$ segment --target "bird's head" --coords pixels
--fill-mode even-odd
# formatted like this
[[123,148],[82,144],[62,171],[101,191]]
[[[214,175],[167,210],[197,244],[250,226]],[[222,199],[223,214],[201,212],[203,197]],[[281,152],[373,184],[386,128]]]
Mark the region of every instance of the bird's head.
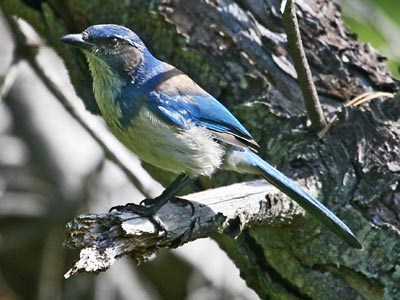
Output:
[[115,73],[130,72],[138,67],[148,55],[150,55],[145,45],[135,33],[126,27],[110,24],[105,24],[103,25],[94,25],[87,28],[82,33],[74,34],[69,34],[62,37],[61,41],[70,45],[83,49],[89,60],[89,64],[93,60],[98,63],[103,63]]

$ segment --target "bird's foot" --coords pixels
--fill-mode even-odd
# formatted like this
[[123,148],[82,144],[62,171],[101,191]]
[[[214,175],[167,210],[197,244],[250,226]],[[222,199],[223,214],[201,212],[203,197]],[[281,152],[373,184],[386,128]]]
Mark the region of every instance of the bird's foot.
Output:
[[115,211],[122,212],[126,211],[127,212],[132,212],[144,217],[148,217],[153,215],[158,211],[160,207],[158,207],[155,203],[151,204],[148,204],[144,202],[147,200],[155,200],[153,199],[146,199],[139,203],[141,204],[128,203],[124,205],[120,205],[114,206],[109,209],[109,212]]
[[141,206],[148,207],[156,205],[158,205],[159,201],[159,198],[157,197],[155,198],[146,198],[144,199],[139,203]]
[[166,227],[160,219],[156,214],[159,209],[167,202],[170,201],[182,206],[185,207],[190,204],[191,210],[191,216],[193,216],[195,210],[194,206],[191,202],[181,198],[168,198],[163,194],[153,199],[145,199],[141,201],[139,205],[137,204],[129,203],[125,205],[120,205],[112,207],[109,211],[110,212],[115,210],[121,212],[132,212],[137,214],[143,217],[148,217],[158,229],[160,231],[167,232]]
[[[154,203],[153,205],[142,205],[143,200],[140,205],[132,203],[129,203],[125,205],[120,205],[114,206],[108,211],[111,212],[115,210],[119,212],[129,212],[134,213],[143,217],[145,217],[149,218],[156,227],[159,232],[167,232],[167,228],[161,220],[156,214],[160,207]],[[150,199],[148,200],[152,200],[154,199]]]
[[[190,206],[192,213],[191,211],[191,216],[193,216],[195,211],[195,208],[192,202],[182,198],[175,197],[168,200],[169,202],[174,203],[183,207]],[[156,198],[152,199],[146,198],[140,202],[140,206],[147,207],[157,206],[158,204],[158,199]]]

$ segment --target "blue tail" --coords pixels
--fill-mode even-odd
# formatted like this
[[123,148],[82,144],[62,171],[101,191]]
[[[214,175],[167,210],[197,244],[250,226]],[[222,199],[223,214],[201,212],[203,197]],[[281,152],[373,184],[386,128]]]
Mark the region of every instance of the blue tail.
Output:
[[297,202],[304,209],[323,224],[340,237],[353,248],[362,249],[362,245],[355,236],[348,226],[346,225],[327,208],[323,204],[296,185],[295,183],[283,174],[263,160],[256,154],[248,150],[247,151],[246,155],[250,155],[252,164],[262,172],[258,173],[265,178],[270,183]]

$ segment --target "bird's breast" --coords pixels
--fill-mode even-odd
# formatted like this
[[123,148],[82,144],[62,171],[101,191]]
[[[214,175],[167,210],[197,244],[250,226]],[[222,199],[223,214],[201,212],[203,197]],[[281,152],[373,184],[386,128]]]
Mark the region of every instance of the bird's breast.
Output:
[[142,160],[158,167],[178,174],[185,173],[194,177],[200,175],[210,176],[221,164],[224,153],[222,146],[215,141],[211,133],[205,128],[188,124],[188,129],[181,129],[166,123],[144,106],[139,111],[126,127],[121,127],[115,126],[114,122],[108,124],[113,132],[123,144],[133,152]]

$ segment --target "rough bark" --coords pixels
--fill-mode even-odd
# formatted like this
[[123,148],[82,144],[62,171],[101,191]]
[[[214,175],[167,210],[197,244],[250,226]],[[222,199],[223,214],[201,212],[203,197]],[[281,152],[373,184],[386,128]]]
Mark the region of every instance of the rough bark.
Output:
[[[310,299],[392,299],[400,296],[400,240],[399,163],[400,107],[399,96],[391,100],[376,99],[359,107],[344,108],[339,114],[339,119],[321,141],[308,128],[300,90],[287,48],[278,1],[270,0],[248,0],[102,1],[100,6],[98,1],[42,1],[40,6],[28,6],[17,0],[4,0],[0,3],[6,13],[21,16],[33,25],[49,44],[53,46],[65,60],[74,86],[90,111],[97,112],[86,63],[81,53],[59,45],[58,38],[66,32],[78,32],[93,23],[119,23],[134,29],[157,56],[179,67],[235,112],[262,147],[262,156],[282,168],[290,177],[298,179],[304,187],[314,191],[325,204],[336,212],[357,234],[364,244],[365,251],[350,250],[308,217],[301,226],[297,223],[277,226],[254,226],[243,231],[236,239],[224,234],[213,236],[237,264],[244,279],[262,298],[289,299],[301,298]],[[390,76],[383,57],[366,44],[359,43],[343,24],[339,7],[328,0],[297,1],[298,17],[305,50],[324,110],[329,117],[347,100],[362,93],[375,90],[393,92],[398,88],[398,83]],[[244,178],[230,173],[222,173],[212,179],[215,185],[224,185]],[[154,171],[156,177],[163,180],[158,172]]]

